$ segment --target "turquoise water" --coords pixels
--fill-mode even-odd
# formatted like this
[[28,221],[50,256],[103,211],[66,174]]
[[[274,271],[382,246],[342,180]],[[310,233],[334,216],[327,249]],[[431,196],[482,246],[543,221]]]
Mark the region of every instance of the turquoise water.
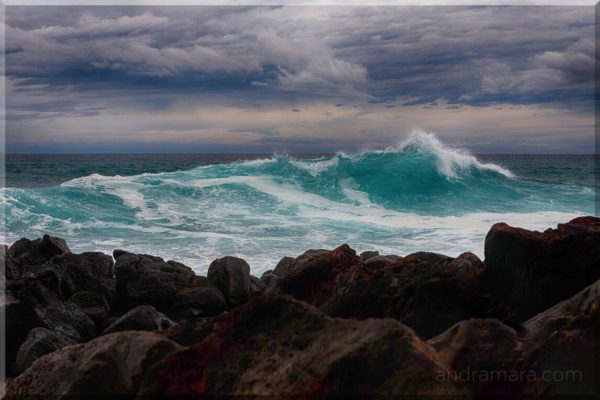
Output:
[[184,262],[199,272],[205,272],[212,259],[227,255],[235,255],[245,258],[257,274],[274,266],[282,256],[294,256],[309,248],[332,248],[347,242],[358,250],[378,250],[384,253],[405,254],[418,250],[439,251],[453,256],[470,250],[482,256],[484,237],[490,226],[499,221],[539,230],[594,211],[593,160],[592,156],[474,156],[463,150],[447,147],[430,134],[415,133],[400,146],[383,150],[318,156],[254,155],[168,156],[15,156],[6,160],[7,187],[1,190],[6,216],[5,242],[10,243],[21,237],[35,238],[47,233],[66,238],[73,251],[95,250],[109,252],[116,248],[149,253]]

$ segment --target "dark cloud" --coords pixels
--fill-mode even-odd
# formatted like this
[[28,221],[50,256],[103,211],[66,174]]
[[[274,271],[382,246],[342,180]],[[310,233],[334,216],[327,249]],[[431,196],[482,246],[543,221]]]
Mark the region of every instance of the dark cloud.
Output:
[[[458,112],[461,106],[542,105],[589,113],[593,105],[593,14],[590,7],[446,7],[306,6],[275,7],[229,6],[166,7],[150,6],[96,7],[52,6],[8,6],[6,16],[7,115],[10,121],[71,117],[96,117],[123,112],[123,108],[143,110],[166,110],[184,103],[204,104],[211,102],[226,107],[255,109],[284,103],[287,110],[303,110],[296,116],[305,116],[305,104],[325,102],[339,109],[379,106],[391,111],[414,106],[433,108],[439,107]],[[9,137],[17,127],[8,123]]]
[[[244,73],[253,78],[246,83],[255,87],[271,85],[283,90],[324,94],[331,93],[349,96],[397,97],[402,96],[445,97],[455,101],[492,99],[497,93],[509,93],[518,98],[519,93],[560,88],[564,90],[584,90],[591,83],[593,15],[584,7],[244,7],[9,7],[7,17],[7,69],[9,76],[46,78],[51,84],[56,76],[68,75],[77,80],[77,70],[100,79],[112,70],[127,77],[152,76],[156,85],[167,84],[178,78],[214,73]],[[268,67],[278,68],[274,75]]]

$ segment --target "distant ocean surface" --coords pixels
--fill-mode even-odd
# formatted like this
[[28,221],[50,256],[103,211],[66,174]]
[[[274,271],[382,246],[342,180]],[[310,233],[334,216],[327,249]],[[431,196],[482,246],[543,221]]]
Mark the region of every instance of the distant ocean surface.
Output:
[[472,251],[482,257],[485,234],[493,223],[503,222],[540,231],[580,215],[594,213],[594,156],[544,155],[471,155],[464,150],[447,147],[430,134],[421,133],[413,135],[399,146],[385,150],[317,155],[250,155],[246,154],[176,155],[8,155],[6,159],[6,187],[1,189],[6,225],[2,241],[9,244],[22,237],[35,238],[47,233],[65,238],[73,251],[103,251],[109,253],[116,248],[157,255],[185,263],[200,273],[205,273],[212,260],[228,254],[247,259],[255,275],[272,268],[284,256],[296,256],[310,248],[333,248],[346,242],[358,251],[378,250],[382,253],[403,255],[420,250],[433,251],[455,256],[465,251]]

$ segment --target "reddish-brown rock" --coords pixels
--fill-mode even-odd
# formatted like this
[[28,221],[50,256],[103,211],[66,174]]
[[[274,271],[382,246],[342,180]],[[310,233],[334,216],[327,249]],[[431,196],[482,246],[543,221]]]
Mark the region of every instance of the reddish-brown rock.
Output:
[[338,292],[339,284],[354,274],[362,265],[362,261],[348,245],[344,244],[332,251],[316,253],[310,257],[300,256],[298,261],[288,270],[280,284],[280,289],[298,299],[328,311],[332,308],[331,302],[336,300],[335,296]]
[[149,368],[182,348],[178,345],[156,333],[128,331],[102,336],[87,343],[63,348],[38,359],[23,373],[9,383],[5,399],[27,399],[52,398],[60,399],[104,397],[132,398],[136,393]]
[[559,395],[579,395],[592,396],[597,395],[600,387],[600,373],[598,359],[600,348],[600,280],[574,296],[535,316],[524,323],[528,345],[526,349],[526,364],[529,369],[537,371],[539,375],[546,374],[545,377]]
[[500,395],[505,396],[542,395],[554,393],[550,385],[542,380],[535,372],[529,371],[525,368],[522,361],[525,342],[513,329],[497,320],[493,319],[470,319],[457,324],[428,342],[438,353],[442,364],[479,396]]
[[531,231],[510,226],[502,223],[493,225],[485,240],[485,277],[487,286],[497,299],[511,309],[516,321],[523,321],[551,307],[557,303],[568,298],[600,278],[600,218],[590,217],[581,217],[564,224],[559,224],[557,229],[549,229],[544,232]]
[[473,254],[465,253],[455,259],[431,253],[417,253],[404,257],[372,257],[365,264],[347,244],[332,251],[315,253],[308,257],[301,256],[294,261],[288,271],[278,283],[279,290],[307,303],[314,305],[332,316],[363,319],[373,317],[379,318],[388,317],[399,320],[414,329],[420,337],[428,338],[440,333],[457,322],[471,317],[488,315],[489,297],[480,289],[479,280],[484,264]]
[[362,321],[335,319],[327,316],[315,308],[286,296],[263,296],[231,312],[220,322],[215,325],[210,334],[199,343],[169,358],[153,371],[152,375],[144,384],[140,396],[165,397],[183,395],[193,396],[220,395],[247,396],[278,396],[282,398],[321,398],[325,396],[420,395],[430,394],[463,395],[468,392],[446,378],[446,372],[439,364],[436,353],[407,327],[391,319],[370,319]]

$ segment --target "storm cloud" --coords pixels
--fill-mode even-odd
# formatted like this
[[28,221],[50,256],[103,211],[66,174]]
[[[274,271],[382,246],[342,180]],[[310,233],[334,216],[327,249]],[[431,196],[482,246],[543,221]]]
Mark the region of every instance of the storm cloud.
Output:
[[43,7],[8,6],[6,14],[7,151],[111,151],[111,143],[120,143],[114,151],[179,151],[182,142],[189,151],[271,151],[275,150],[328,151],[395,144],[412,128],[432,129],[449,142],[462,143],[477,151],[584,152],[593,144],[593,11],[591,7],[492,6],[478,7],[303,6],[89,7],[61,6]]

